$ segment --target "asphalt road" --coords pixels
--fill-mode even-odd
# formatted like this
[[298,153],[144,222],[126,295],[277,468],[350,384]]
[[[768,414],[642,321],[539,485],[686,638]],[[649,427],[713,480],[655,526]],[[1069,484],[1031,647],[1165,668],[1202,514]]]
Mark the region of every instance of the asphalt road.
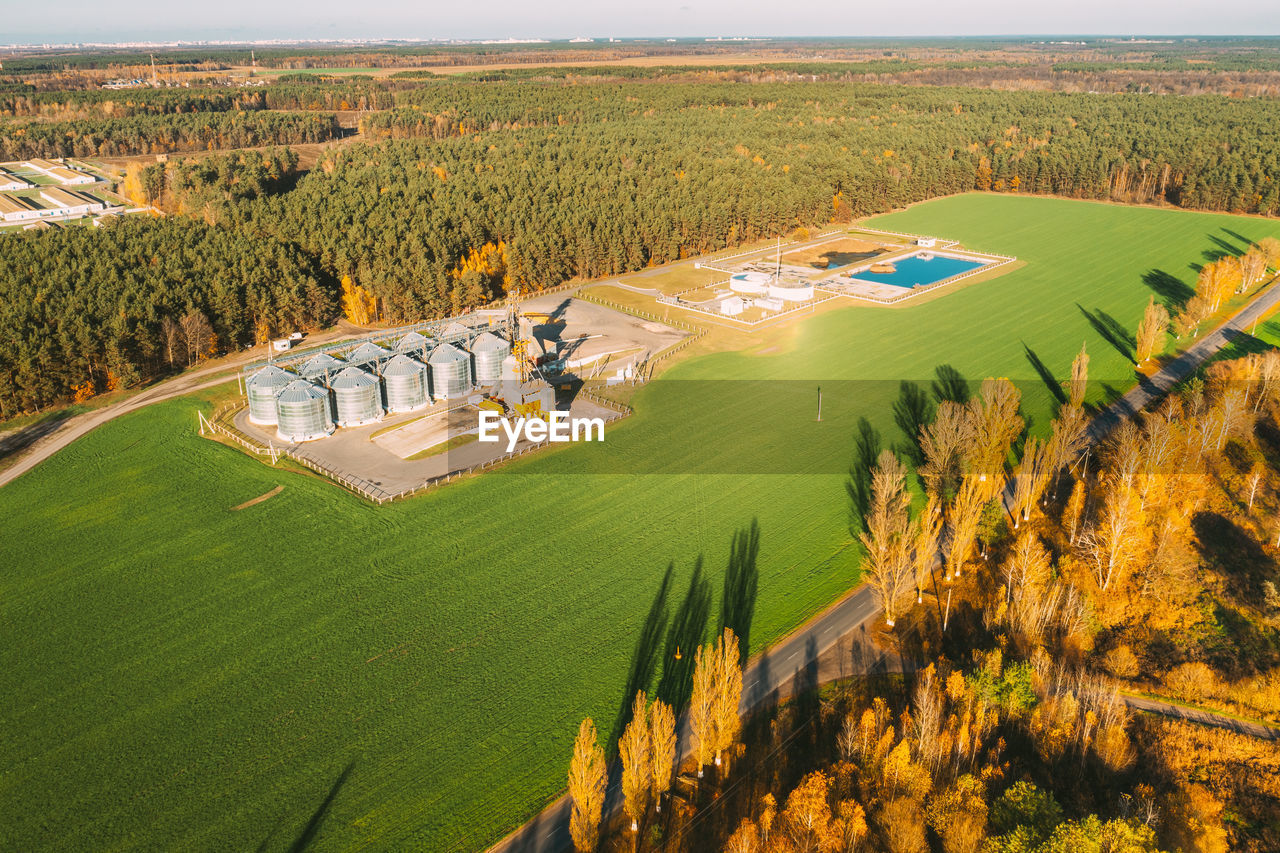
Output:
[[1274,741],[1280,740],[1280,728],[1260,723],[1236,719],[1228,716],[1200,709],[1187,707],[1149,698],[1122,694],[1121,697],[1129,707],[1135,710],[1208,726],[1226,729],[1255,738]]

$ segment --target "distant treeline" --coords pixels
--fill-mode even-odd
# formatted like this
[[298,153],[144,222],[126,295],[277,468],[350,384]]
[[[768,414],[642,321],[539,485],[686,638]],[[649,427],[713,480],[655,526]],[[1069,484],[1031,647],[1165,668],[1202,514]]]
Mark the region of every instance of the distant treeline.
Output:
[[97,89],[38,91],[31,84],[11,84],[0,87],[0,117],[33,117],[68,120],[129,117],[137,115],[162,115],[198,112],[277,110],[304,110],[327,111],[355,109],[385,109],[395,105],[395,90],[409,88],[414,84],[403,82],[339,79],[306,75],[283,75],[278,82],[254,88],[220,86],[124,89],[120,90]]
[[234,111],[184,113],[164,115],[145,114],[124,118],[69,121],[12,121],[0,123],[0,160],[15,160],[33,157],[112,156],[323,142],[340,136],[340,127],[332,113],[246,112]]

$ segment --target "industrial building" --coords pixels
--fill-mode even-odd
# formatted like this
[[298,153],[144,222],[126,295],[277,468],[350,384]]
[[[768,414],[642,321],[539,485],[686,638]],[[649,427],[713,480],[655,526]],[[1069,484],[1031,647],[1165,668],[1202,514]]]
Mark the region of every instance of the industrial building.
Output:
[[29,199],[21,196],[0,195],[0,220],[7,223],[29,222],[41,219],[45,214],[44,209]]
[[18,176],[6,169],[0,167],[0,191],[11,191],[29,189],[35,185]]
[[350,343],[299,355],[283,362],[269,363],[247,376],[245,384],[249,423],[260,426],[276,426],[279,440],[293,443],[314,440],[332,434],[335,428],[347,428],[377,423],[387,415],[413,412],[434,402],[461,400],[479,391],[497,391],[500,385],[519,376],[510,341],[501,335],[456,321],[435,329],[435,337],[411,330],[357,343]]
[[21,164],[23,166],[55,180],[64,185],[84,185],[96,183],[97,179],[92,175],[46,159],[32,159]]
[[107,207],[103,202],[87,194],[67,190],[55,187],[50,187],[40,191],[40,197],[51,204],[52,208],[45,209],[54,211],[46,215],[61,216],[81,216],[104,211]]

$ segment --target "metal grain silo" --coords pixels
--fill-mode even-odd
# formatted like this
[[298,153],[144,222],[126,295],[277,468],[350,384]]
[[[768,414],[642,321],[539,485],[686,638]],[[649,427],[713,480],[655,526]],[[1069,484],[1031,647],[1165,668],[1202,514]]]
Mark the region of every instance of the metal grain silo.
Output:
[[246,383],[246,394],[248,399],[249,419],[251,423],[263,425],[272,425],[277,423],[277,414],[276,397],[279,391],[299,377],[274,365],[268,365],[249,377]]
[[276,397],[276,405],[278,413],[278,436],[280,440],[291,443],[303,442],[325,437],[333,432],[334,426],[330,411],[329,394],[323,389],[305,380],[297,379],[288,384]]
[[396,350],[401,353],[418,354],[423,354],[435,346],[435,342],[430,338],[419,333],[415,332],[410,332],[401,338],[396,345]]
[[477,385],[488,385],[498,382],[501,378],[503,360],[511,354],[511,346],[509,342],[489,332],[483,332],[472,341],[471,352],[474,357],[474,365],[475,381]]
[[299,371],[303,378],[314,381],[321,382],[325,381],[325,377],[334,375],[344,367],[344,362],[326,353],[321,353],[308,360]]
[[368,366],[372,369],[382,362],[391,357],[391,352],[371,342],[367,342],[354,350],[345,357],[348,365],[357,367]]
[[429,403],[427,365],[400,353],[385,364],[382,371],[382,377],[387,409],[391,414],[410,411],[423,407]]
[[438,399],[444,397],[450,398],[464,396],[471,388],[470,356],[465,352],[449,344],[442,344],[432,351],[429,360],[433,395]]
[[359,368],[348,366],[331,379],[329,387],[333,394],[336,411],[337,426],[348,427],[358,426],[379,421],[383,415],[380,384],[377,377]]
[[471,329],[467,326],[455,320],[439,332],[441,338],[453,342],[469,337],[471,333]]

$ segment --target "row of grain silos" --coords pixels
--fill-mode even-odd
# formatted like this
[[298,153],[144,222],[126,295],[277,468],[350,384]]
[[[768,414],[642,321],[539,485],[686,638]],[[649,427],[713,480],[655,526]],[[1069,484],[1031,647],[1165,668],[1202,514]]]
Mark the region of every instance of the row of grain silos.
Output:
[[437,400],[464,397],[476,386],[491,386],[501,379],[503,362],[512,352],[509,342],[487,331],[475,336],[468,349],[436,342],[415,332],[401,338],[394,352],[369,341],[357,347],[342,360],[327,352],[311,357],[295,373],[270,364],[248,378],[246,386],[250,422],[262,426],[276,425],[279,439],[290,442],[308,441],[331,434],[335,427],[353,427],[377,422],[387,414],[411,412]]

